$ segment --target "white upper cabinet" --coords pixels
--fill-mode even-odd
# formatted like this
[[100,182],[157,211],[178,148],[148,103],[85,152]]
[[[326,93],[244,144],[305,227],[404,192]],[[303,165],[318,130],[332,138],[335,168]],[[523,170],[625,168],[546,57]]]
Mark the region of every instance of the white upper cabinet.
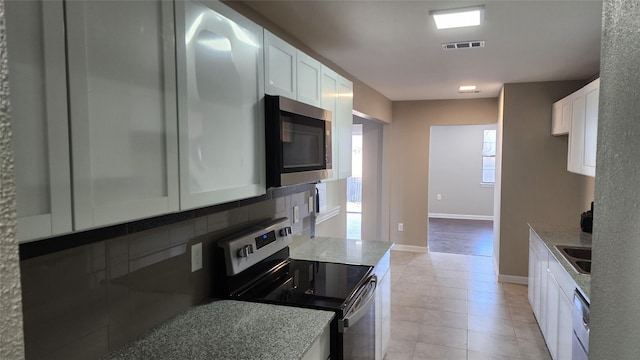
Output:
[[173,6],[171,2],[159,0],[118,2],[102,1],[66,1],[67,47],[69,82],[75,229],[79,230],[167,213],[178,210],[178,186],[177,155],[174,27]]
[[584,144],[583,165],[583,169],[586,175],[595,176],[596,162],[597,138],[599,99],[599,78],[585,87],[585,127]]
[[552,123],[552,135],[565,135],[569,133],[571,124],[571,97],[570,95],[553,104]]
[[11,111],[11,122],[15,163],[18,222],[17,237],[19,242],[70,232],[72,228],[70,173],[64,31],[63,5],[61,1],[8,1],[5,2]]
[[590,176],[595,176],[597,140],[598,107],[599,97],[599,79],[598,78],[571,95],[571,129],[569,133],[568,171]]
[[341,179],[345,179],[351,176],[352,140],[352,129],[353,117],[352,113],[353,103],[353,87],[352,82],[341,76],[326,66],[322,66],[321,79],[321,107],[332,112],[332,132],[333,136],[332,149],[332,155],[334,174],[332,180]]
[[322,102],[321,87],[321,70],[322,66],[320,62],[314,59],[301,51],[297,50],[297,67],[296,65],[297,71],[297,100],[299,101],[313,106],[320,107]]
[[321,63],[268,31],[264,29],[265,65],[265,93],[271,95],[282,96],[302,102],[317,107],[321,107]]
[[339,151],[338,156],[338,179],[345,179],[351,176],[352,168],[352,144],[353,104],[353,85],[351,81],[341,77],[338,84],[338,89],[337,110],[335,116],[335,120],[337,124],[338,132],[338,147]]
[[264,29],[264,44],[265,52],[264,56],[265,76],[265,92],[270,95],[279,96],[284,96],[291,99],[297,99],[297,62],[296,58],[298,49]]
[[182,210],[227,202],[260,195],[266,193],[264,155],[264,132],[263,33],[263,29],[219,2],[207,2],[206,6],[200,3],[188,1],[176,3],[176,27],[180,156],[180,201]]
[[335,72],[329,68],[323,65],[321,69],[321,108],[330,111],[332,115],[332,156],[333,176],[330,180],[336,180],[338,177],[339,148],[337,142],[337,137],[338,131],[337,126],[337,122],[335,118],[337,107],[337,103],[338,85],[340,76]]

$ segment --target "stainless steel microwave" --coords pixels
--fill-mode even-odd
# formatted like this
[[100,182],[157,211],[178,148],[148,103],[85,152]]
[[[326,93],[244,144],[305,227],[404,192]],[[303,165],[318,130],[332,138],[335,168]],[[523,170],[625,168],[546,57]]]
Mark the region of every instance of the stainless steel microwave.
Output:
[[267,188],[306,183],[315,183],[323,179],[331,178],[333,174],[332,163],[332,145],[331,141],[332,131],[331,112],[284,97],[278,96],[265,95],[265,126],[266,174]]

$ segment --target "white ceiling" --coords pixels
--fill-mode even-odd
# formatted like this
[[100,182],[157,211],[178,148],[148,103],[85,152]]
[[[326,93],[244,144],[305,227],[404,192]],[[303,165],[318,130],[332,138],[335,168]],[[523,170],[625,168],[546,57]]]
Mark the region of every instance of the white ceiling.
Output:
[[[453,99],[476,97],[496,97],[504,83],[588,79],[599,72],[601,17],[602,2],[590,0],[548,1],[539,0],[503,1],[378,1],[370,0],[348,1],[286,1],[250,0],[245,3],[317,52],[392,100]],[[481,26],[455,29],[437,30],[429,14],[431,10],[457,8],[476,5],[485,5],[485,22]],[[466,40],[486,40],[486,47],[478,49],[443,50],[440,44]],[[476,94],[458,94],[459,85],[477,85],[480,92]]]

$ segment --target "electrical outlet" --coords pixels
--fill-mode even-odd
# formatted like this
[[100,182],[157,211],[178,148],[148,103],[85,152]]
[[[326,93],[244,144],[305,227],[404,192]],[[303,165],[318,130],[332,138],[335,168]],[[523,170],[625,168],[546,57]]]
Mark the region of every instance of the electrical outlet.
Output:
[[294,224],[299,222],[299,206],[294,206],[293,209],[293,222]]
[[442,195],[441,194],[437,194],[437,200],[441,200],[442,199]]
[[314,207],[315,209],[314,202],[314,197],[312,196],[309,197],[308,208],[308,212],[310,213],[314,212]]
[[403,232],[404,228],[404,227],[403,223],[398,223],[398,230],[399,232]]
[[191,271],[194,272],[202,268],[203,267],[202,250],[202,243],[198,243],[191,246]]

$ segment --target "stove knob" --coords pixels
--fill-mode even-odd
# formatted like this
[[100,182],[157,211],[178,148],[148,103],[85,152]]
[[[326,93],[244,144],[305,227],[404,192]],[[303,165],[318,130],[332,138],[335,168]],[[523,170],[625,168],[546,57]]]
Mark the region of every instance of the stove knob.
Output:
[[250,245],[245,246],[245,247],[247,254],[247,255],[255,253],[254,252],[253,245],[250,244]]
[[292,233],[292,231],[291,227],[285,227],[281,229],[280,228],[279,235],[285,237],[286,236]]
[[248,255],[248,251],[247,247],[239,248],[237,254],[239,258],[246,258]]

